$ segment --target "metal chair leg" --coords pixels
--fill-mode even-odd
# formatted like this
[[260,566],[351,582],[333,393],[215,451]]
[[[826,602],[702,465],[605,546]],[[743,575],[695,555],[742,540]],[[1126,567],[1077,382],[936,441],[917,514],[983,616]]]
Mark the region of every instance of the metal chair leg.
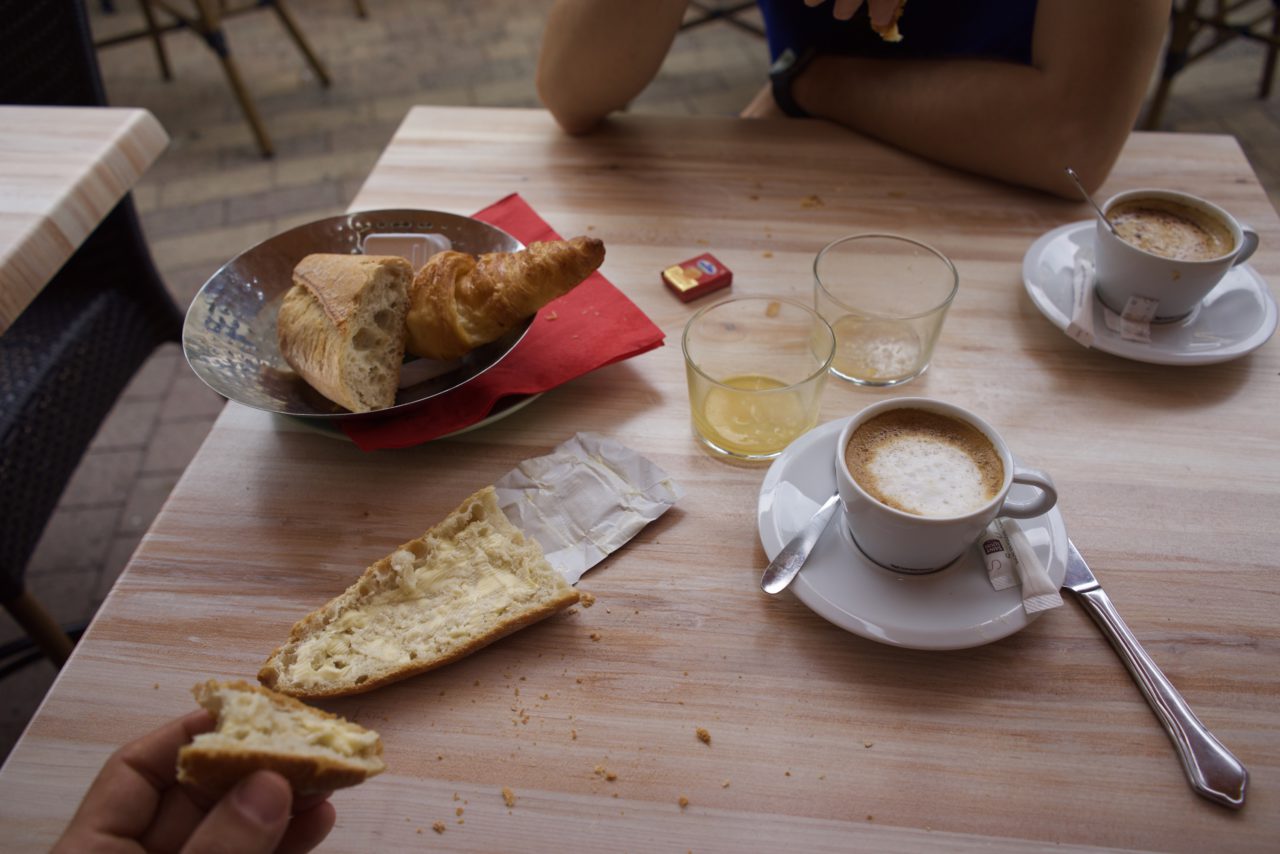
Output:
[[1180,8],[1175,7],[1169,42],[1162,65],[1160,81],[1142,125],[1145,130],[1154,130],[1158,128],[1163,110],[1173,83],[1174,77],[1185,67],[1190,44],[1197,31],[1195,23],[1199,0],[1186,0]]
[[155,50],[162,77],[166,81],[172,80],[172,74],[160,31],[155,17],[155,13],[150,0],[139,0],[140,6],[145,19],[147,32]]
[[73,644],[71,640],[43,606],[33,597],[26,590],[17,597],[2,603],[5,608],[57,668],[61,668],[71,655]]
[[269,4],[276,13],[282,24],[325,88],[330,87],[331,81],[327,71],[308,43],[293,19],[283,0],[269,0]]
[[264,157],[274,156],[274,149],[267,131],[250,93],[245,85],[233,56],[221,25],[220,8],[213,0],[195,0],[200,34],[206,41],[219,59],[225,74]]
[[1273,79],[1277,63],[1277,54],[1280,50],[1280,3],[1276,3],[1276,7],[1273,13],[1271,33],[1271,42],[1268,46],[1267,53],[1259,89],[1259,99],[1267,99],[1271,92]]

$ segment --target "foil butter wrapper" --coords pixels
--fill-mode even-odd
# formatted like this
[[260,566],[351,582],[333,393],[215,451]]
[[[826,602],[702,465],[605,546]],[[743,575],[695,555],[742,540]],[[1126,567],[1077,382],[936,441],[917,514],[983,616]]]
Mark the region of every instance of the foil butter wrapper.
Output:
[[494,483],[499,504],[512,523],[540,544],[548,561],[573,585],[582,575],[635,536],[648,523],[658,518],[684,494],[683,489],[655,464],[628,447],[597,433],[578,433],[547,455],[526,460]]
[[705,253],[663,270],[661,277],[664,284],[683,302],[688,302],[730,285],[732,281],[732,272],[710,253]]

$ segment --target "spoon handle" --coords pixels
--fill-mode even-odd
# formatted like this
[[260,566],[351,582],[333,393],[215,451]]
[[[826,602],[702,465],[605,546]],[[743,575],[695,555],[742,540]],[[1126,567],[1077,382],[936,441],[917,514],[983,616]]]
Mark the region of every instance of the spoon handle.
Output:
[[766,568],[761,580],[761,587],[766,593],[773,594],[780,592],[789,585],[806,561],[813,548],[822,534],[839,504],[839,494],[830,496],[801,531],[787,543]]

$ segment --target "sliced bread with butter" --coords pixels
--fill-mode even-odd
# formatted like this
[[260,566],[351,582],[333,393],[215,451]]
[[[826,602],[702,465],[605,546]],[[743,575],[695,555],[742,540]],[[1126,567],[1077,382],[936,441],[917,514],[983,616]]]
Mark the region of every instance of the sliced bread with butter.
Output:
[[216,719],[216,730],[198,735],[178,752],[178,779],[213,793],[225,792],[250,773],[264,769],[282,774],[298,794],[314,794],[351,786],[383,771],[382,744],[377,733],[273,691],[241,681],[226,682],[208,681],[195,686],[193,692],[198,702]]
[[546,560],[538,543],[517,530],[499,507],[492,486],[474,494],[435,527],[370,566],[358,580],[342,594],[294,625],[287,643],[274,651],[258,674],[263,685],[296,697],[313,698],[356,694],[450,663],[504,636],[576,603],[580,595]]

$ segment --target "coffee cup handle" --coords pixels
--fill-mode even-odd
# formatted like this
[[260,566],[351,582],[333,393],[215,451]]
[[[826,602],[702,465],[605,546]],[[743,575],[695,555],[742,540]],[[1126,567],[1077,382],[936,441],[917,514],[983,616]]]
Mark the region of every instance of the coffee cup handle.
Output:
[[1045,514],[1056,504],[1057,494],[1056,488],[1050,476],[1042,470],[1015,465],[1012,482],[1033,486],[1039,490],[1039,496],[1025,501],[1014,501],[1007,497],[999,512],[1000,516],[1018,519],[1031,518]]
[[1251,227],[1241,223],[1240,226],[1242,234],[1242,246],[1236,257],[1232,262],[1232,266],[1238,265],[1246,261],[1255,251],[1258,247],[1259,243],[1259,237],[1257,232]]

